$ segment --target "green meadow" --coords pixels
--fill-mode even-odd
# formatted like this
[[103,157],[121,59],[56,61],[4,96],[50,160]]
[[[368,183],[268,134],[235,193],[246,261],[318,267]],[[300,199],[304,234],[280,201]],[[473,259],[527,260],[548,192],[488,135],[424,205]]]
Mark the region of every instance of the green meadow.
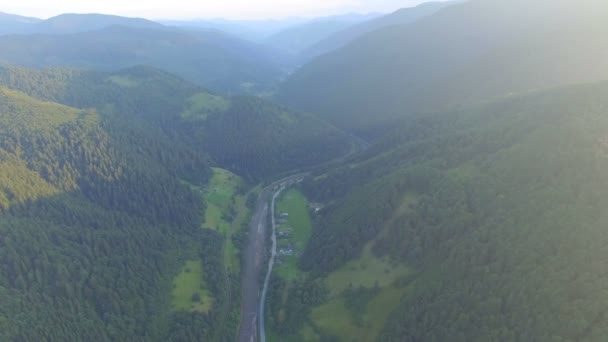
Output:
[[[282,248],[293,247],[294,255],[290,256],[278,256],[279,262],[277,262],[275,270],[277,275],[288,281],[294,280],[302,276],[302,272],[297,268],[297,254],[302,252],[311,236],[312,232],[312,226],[311,219],[309,214],[308,201],[300,191],[296,189],[288,189],[281,197],[277,204],[276,210],[277,222],[282,219],[287,222],[277,225],[278,231],[288,233],[290,237],[278,239],[278,248]],[[280,217],[283,213],[288,214],[288,217]]]
[[204,272],[201,260],[188,260],[182,268],[179,275],[174,280],[172,295],[172,301],[173,309],[177,311],[186,311],[207,313],[211,308],[213,303],[213,299],[206,285],[204,278]]
[[224,169],[214,168],[212,177],[207,188],[203,191],[204,199],[206,203],[205,223],[204,227],[216,230],[225,236],[224,255],[224,262],[227,269],[234,273],[238,273],[240,268],[240,264],[238,252],[232,241],[232,236],[242,229],[249,215],[249,211],[245,204],[246,196],[238,194],[239,187],[243,186],[243,180],[234,174]]

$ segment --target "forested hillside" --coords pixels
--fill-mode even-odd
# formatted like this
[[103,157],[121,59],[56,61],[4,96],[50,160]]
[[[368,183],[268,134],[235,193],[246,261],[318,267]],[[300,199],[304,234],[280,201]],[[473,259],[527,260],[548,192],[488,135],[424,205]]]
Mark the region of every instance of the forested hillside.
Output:
[[[608,341],[608,274],[608,43],[608,3],[604,0],[459,0],[424,4],[351,27],[368,16],[356,14],[310,20],[243,21],[201,20],[198,28],[179,29],[140,19],[100,15],[62,15],[45,21],[0,13],[0,341],[172,341],[248,342],[260,335],[270,342],[599,341]],[[301,57],[318,57],[289,75],[285,55],[208,28],[227,27]],[[341,8],[369,8],[353,4]],[[336,11],[328,2],[324,10]]]
[[[185,179],[198,184],[205,184],[209,173],[208,164],[198,155],[174,147],[172,143],[142,128],[104,116],[92,110],[81,110],[38,100],[5,88],[0,88],[0,255],[0,339],[5,341],[76,340],[114,341],[172,340],[188,333],[179,324],[185,318],[171,312],[168,302],[172,279],[184,259],[203,252],[211,261],[217,253],[217,236],[212,232],[199,229],[203,220],[201,200],[178,180]],[[191,315],[198,322],[189,332],[203,338],[213,333],[214,315]],[[221,277],[212,290],[221,298]],[[221,267],[220,262],[209,262],[210,267]]]
[[96,108],[104,113],[122,116],[124,120],[142,119],[151,131],[160,131],[187,150],[191,149],[210,156],[219,166],[229,169],[250,180],[263,180],[283,172],[323,162],[347,153],[350,147],[350,138],[336,129],[307,115],[295,112],[252,97],[239,97],[227,98],[212,94],[201,88],[162,71],[147,67],[138,67],[110,74],[70,69],[49,69],[42,71],[7,67],[0,69],[0,83],[43,99],[55,101],[79,108]]
[[603,80],[608,78],[606,61],[608,53],[606,44],[599,44],[605,35],[608,4],[600,0],[587,0],[582,2],[541,0],[537,1],[474,0],[452,5],[410,25],[390,27],[373,32],[338,50],[320,57],[295,72],[283,85],[277,97],[280,101],[293,107],[315,113],[341,127],[356,131],[369,137],[378,137],[391,127],[392,123],[403,117],[425,112],[441,111],[511,94],[563,85]]
[[[296,297],[284,307],[296,306],[298,315],[308,312],[312,327],[298,320],[296,326],[280,328],[294,341],[307,335],[311,329],[321,336],[336,336],[341,340],[416,341],[492,341],[496,340],[565,341],[602,341],[607,334],[604,314],[608,307],[608,298],[603,297],[603,257],[606,253],[606,188],[608,108],[608,85],[601,83],[533,93],[454,112],[412,118],[362,155],[327,173],[311,177],[303,187],[310,200],[327,205],[317,216],[312,238],[300,259],[300,268],[317,284],[329,287],[331,295],[322,305],[313,296]],[[364,269],[376,263],[382,271],[367,283],[354,276],[358,271],[376,275],[375,269]],[[388,299],[392,305],[385,304],[384,311],[391,310],[390,316],[377,316],[377,305]],[[343,274],[350,274],[351,287],[341,287]],[[398,276],[400,267],[407,267],[406,275]],[[359,338],[348,332],[363,329]],[[345,319],[335,319],[336,312]],[[329,309],[334,315],[325,316]]]
[[[131,26],[103,26],[104,22],[99,24],[102,29],[60,35],[46,33],[43,29],[42,34],[0,36],[0,62],[27,67],[78,67],[111,72],[142,64],[164,69],[190,81],[209,88],[227,93],[262,93],[273,89],[282,76],[282,72],[277,64],[276,56],[266,49],[256,45],[216,31],[205,31],[197,32],[174,29],[150,22],[131,25],[129,19],[123,18],[115,22]],[[96,23],[95,19],[75,17],[75,18],[56,18],[60,26],[65,21],[68,28],[83,20],[93,28]],[[54,22],[44,23],[53,27]]]
[[[0,340],[36,341],[47,338],[54,340],[157,341],[230,340],[233,335],[229,314],[238,304],[238,280],[227,275],[225,240],[230,237],[219,235],[218,218],[207,216],[200,193],[208,186],[211,166],[220,166],[236,171],[252,184],[290,170],[331,159],[349,151],[351,142],[345,134],[317,120],[252,97],[221,97],[160,70],[139,66],[115,74],[72,69],[48,69],[41,71],[22,68],[0,67],[0,216],[0,263],[4,265],[0,274]],[[205,309],[186,311],[174,309],[170,295],[180,269],[204,275],[204,279],[194,280],[205,284]],[[224,211],[235,210],[228,202]],[[240,192],[248,185],[239,184]]]

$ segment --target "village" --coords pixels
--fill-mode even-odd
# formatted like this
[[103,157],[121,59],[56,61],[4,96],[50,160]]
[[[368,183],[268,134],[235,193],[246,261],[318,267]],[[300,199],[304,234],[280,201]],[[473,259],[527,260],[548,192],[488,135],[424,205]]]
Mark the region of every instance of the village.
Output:
[[285,262],[289,257],[298,256],[301,251],[296,251],[294,242],[292,240],[293,228],[288,224],[289,213],[284,212],[279,215],[276,221],[277,225],[277,241],[278,255],[276,260],[277,264],[281,264]]

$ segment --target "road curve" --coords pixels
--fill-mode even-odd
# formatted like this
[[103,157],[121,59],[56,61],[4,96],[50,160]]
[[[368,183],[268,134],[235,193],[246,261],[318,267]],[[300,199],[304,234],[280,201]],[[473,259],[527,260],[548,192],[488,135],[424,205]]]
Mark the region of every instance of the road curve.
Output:
[[277,242],[276,237],[275,208],[275,202],[277,197],[285,190],[285,186],[281,186],[274,194],[272,198],[270,206],[272,234],[271,237],[272,245],[271,252],[271,256],[268,263],[268,267],[263,287],[259,305],[259,330],[260,342],[266,342],[265,323],[265,317],[264,313],[265,309],[265,305],[269,283],[273,268],[277,252],[276,251]]
[[254,213],[249,226],[249,235],[248,244],[245,250],[244,259],[244,272],[242,280],[242,297],[241,318],[238,341],[241,342],[254,342],[258,340],[257,322],[259,309],[260,297],[260,290],[259,281],[266,255],[266,242],[267,220],[269,207],[269,203],[278,189],[282,188],[287,184],[303,178],[307,174],[296,174],[280,180],[271,184],[262,190],[259,194]]

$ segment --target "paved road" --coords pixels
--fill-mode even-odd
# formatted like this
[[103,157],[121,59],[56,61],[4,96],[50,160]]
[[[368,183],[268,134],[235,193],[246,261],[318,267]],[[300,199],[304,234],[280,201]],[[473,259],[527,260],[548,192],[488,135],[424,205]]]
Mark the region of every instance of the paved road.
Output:
[[[370,144],[360,138],[342,131],[351,137],[352,143],[351,152],[337,159],[301,170],[296,174],[275,182],[263,189],[258,198],[254,214],[249,227],[249,240],[245,251],[244,272],[242,280],[242,297],[241,318],[238,342],[254,342],[258,341],[258,314],[264,310],[264,306],[260,299],[260,278],[266,255],[267,219],[271,201],[278,190],[290,183],[303,178],[312,170],[328,166],[343,161],[351,156],[368,148]],[[259,325],[263,327],[263,318]],[[265,331],[260,331],[263,338]],[[272,260],[269,269],[271,270]]]
[[271,250],[271,255],[270,259],[268,263],[268,267],[265,279],[263,286],[261,298],[259,304],[259,326],[259,330],[260,342],[266,342],[265,321],[265,306],[267,294],[269,283],[277,253],[276,225],[275,218],[275,202],[277,197],[285,190],[285,186],[281,186],[273,195],[272,200],[270,206],[270,214],[272,231],[271,236],[272,245]]
[[277,190],[289,183],[302,179],[307,174],[297,174],[273,183],[262,190],[257,201],[255,211],[249,226],[249,239],[248,244],[245,250],[245,257],[244,274],[242,284],[242,296],[241,319],[238,342],[253,342],[257,341],[257,321],[259,309],[260,291],[259,281],[261,272],[264,265],[266,253],[266,236],[268,212],[270,208],[270,202]]

